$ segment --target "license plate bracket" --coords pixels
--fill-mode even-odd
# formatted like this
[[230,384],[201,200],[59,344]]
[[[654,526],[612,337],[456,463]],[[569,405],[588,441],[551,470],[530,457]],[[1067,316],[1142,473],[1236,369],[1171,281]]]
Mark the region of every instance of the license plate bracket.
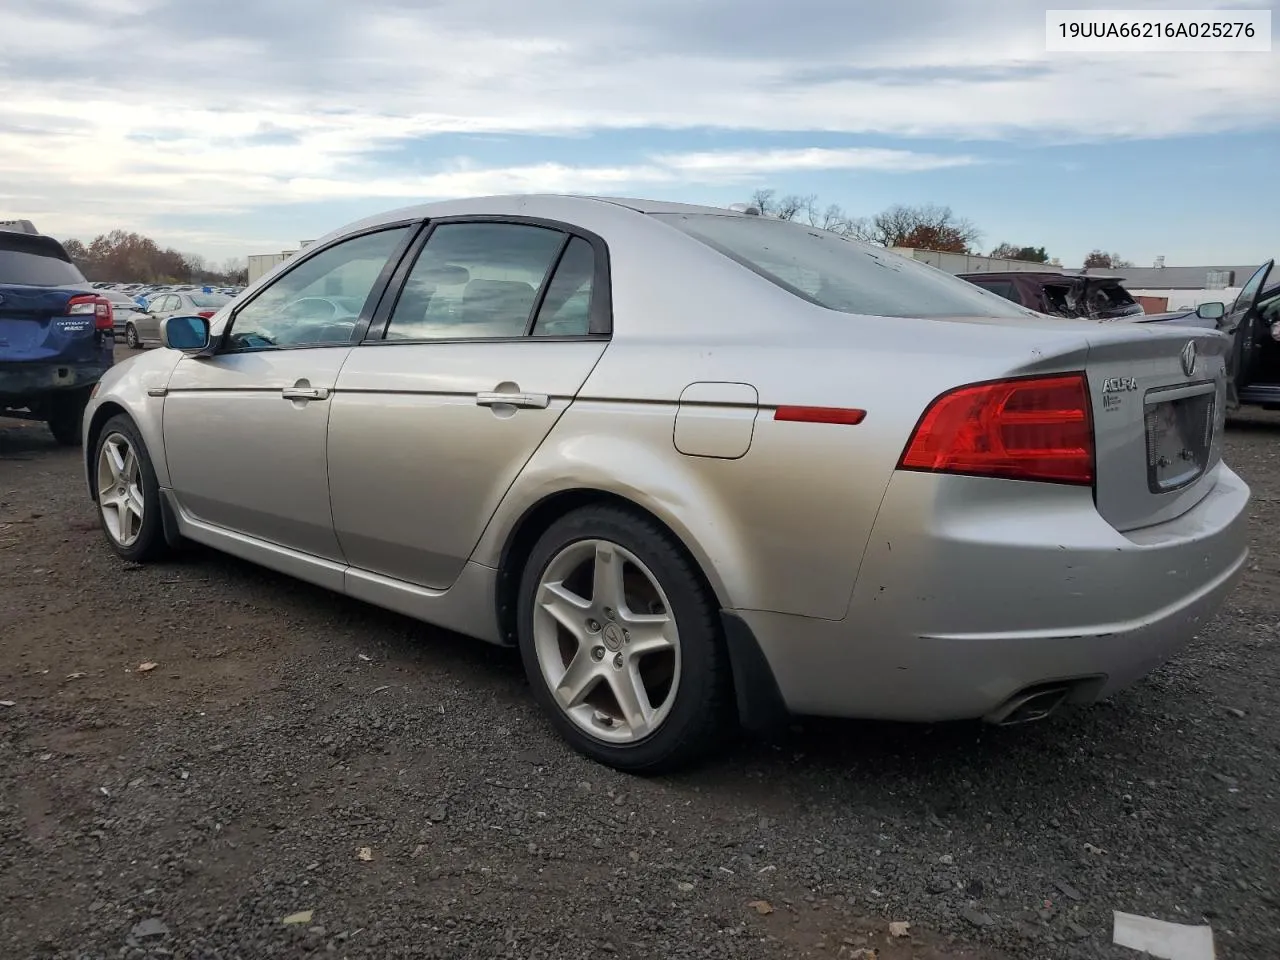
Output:
[[1145,405],[1148,486],[1151,493],[1165,493],[1185,487],[1199,478],[1209,466],[1215,425],[1216,395],[1211,385],[1204,390],[1191,393],[1182,390],[1166,392],[1158,391],[1148,395]]

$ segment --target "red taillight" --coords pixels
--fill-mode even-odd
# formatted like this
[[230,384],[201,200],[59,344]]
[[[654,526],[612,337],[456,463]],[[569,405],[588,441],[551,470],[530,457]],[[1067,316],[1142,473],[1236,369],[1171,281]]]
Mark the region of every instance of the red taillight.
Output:
[[1011,379],[961,387],[939,396],[927,409],[899,461],[900,469],[1086,485],[1094,483],[1094,441],[1087,383],[1083,372],[1064,375]]
[[95,330],[112,330],[114,322],[111,302],[105,297],[93,295],[79,295],[71,298],[68,302],[66,313],[70,315],[93,315]]
[[861,409],[805,406],[780,406],[775,409],[774,419],[778,421],[856,425],[864,420],[867,412]]

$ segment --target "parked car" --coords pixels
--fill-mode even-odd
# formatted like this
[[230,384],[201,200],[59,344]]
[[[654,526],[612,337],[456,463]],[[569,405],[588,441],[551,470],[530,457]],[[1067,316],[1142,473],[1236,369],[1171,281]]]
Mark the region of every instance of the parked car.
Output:
[[1030,271],[959,274],[962,279],[1043,314],[1069,318],[1114,319],[1143,315],[1144,309],[1123,286],[1121,278]]
[[1202,303],[1194,310],[1176,311],[1140,318],[1145,322],[1174,326],[1216,329],[1232,338],[1232,350],[1229,356],[1229,406],[1259,406],[1265,409],[1280,409],[1280,284],[1266,285],[1274,270],[1274,260],[1270,260],[1255,271],[1229,307],[1219,302]]
[[0,228],[0,415],[45,421],[58,443],[73,445],[82,441],[81,416],[91,388],[113,364],[112,310],[110,301],[88,283],[57,239],[37,233],[29,221],[20,221],[22,230]]
[[113,314],[113,335],[116,340],[124,340],[127,325],[146,316],[146,312],[134,299],[123,292],[108,288],[101,288],[98,292],[111,302]]
[[231,298],[221,294],[183,291],[159,293],[150,299],[140,315],[127,322],[124,327],[125,342],[133,349],[140,349],[146,342],[158,342],[160,338],[159,327],[161,321],[171,316],[190,315],[211,318],[218,309],[230,302]]
[[980,717],[992,723],[1024,722],[1114,693],[1174,654],[1218,608],[1247,563],[1247,486],[1222,459],[1227,339],[1211,331],[1050,319],[891,251],[771,218],[671,203],[542,196],[443,202],[376,215],[332,233],[273,270],[211,318],[172,315],[160,324],[164,344],[107,375],[86,417],[86,476],[108,545],[124,559],[144,562],[188,538],[452,630],[519,648],[535,696],[562,737],[586,755],[625,770],[647,773],[701,756],[738,725],[765,729],[794,713],[925,721]]

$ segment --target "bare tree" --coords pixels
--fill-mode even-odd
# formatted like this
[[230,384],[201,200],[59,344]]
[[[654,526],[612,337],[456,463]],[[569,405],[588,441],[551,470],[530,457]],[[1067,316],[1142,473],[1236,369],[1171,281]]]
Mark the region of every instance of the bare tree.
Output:
[[[949,207],[930,204],[918,207],[894,206],[872,218],[851,216],[838,203],[820,206],[816,196],[791,194],[779,198],[775,189],[761,188],[753,192],[750,203],[764,216],[800,222],[847,237],[884,246],[907,246],[949,252],[969,252],[981,235],[970,221],[956,216]],[[1029,253],[1028,260],[1043,252],[1042,248],[1019,248]]]
[[875,242],[887,247],[909,247],[947,252],[968,253],[982,234],[969,220],[955,216],[950,207],[927,204],[920,206],[895,205],[875,216],[872,221],[872,235]]
[[816,201],[816,197],[791,194],[778,198],[775,191],[771,189],[759,189],[753,193],[751,203],[765,216],[788,221],[796,219],[802,212],[812,208]]
[[814,227],[863,241],[870,241],[872,237],[871,221],[867,218],[850,216],[839,204],[819,205],[816,195],[788,195],[776,200],[776,191],[769,189],[761,189],[754,192],[750,201],[763,215],[781,219],[802,222]]

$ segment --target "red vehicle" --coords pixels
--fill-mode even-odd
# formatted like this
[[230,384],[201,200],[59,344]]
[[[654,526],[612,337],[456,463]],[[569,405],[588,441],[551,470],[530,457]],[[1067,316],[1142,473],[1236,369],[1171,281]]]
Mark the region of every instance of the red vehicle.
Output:
[[960,273],[960,278],[1037,312],[1060,317],[1110,320],[1144,315],[1143,308],[1122,285],[1122,278],[1065,274],[1049,271],[1029,272]]

